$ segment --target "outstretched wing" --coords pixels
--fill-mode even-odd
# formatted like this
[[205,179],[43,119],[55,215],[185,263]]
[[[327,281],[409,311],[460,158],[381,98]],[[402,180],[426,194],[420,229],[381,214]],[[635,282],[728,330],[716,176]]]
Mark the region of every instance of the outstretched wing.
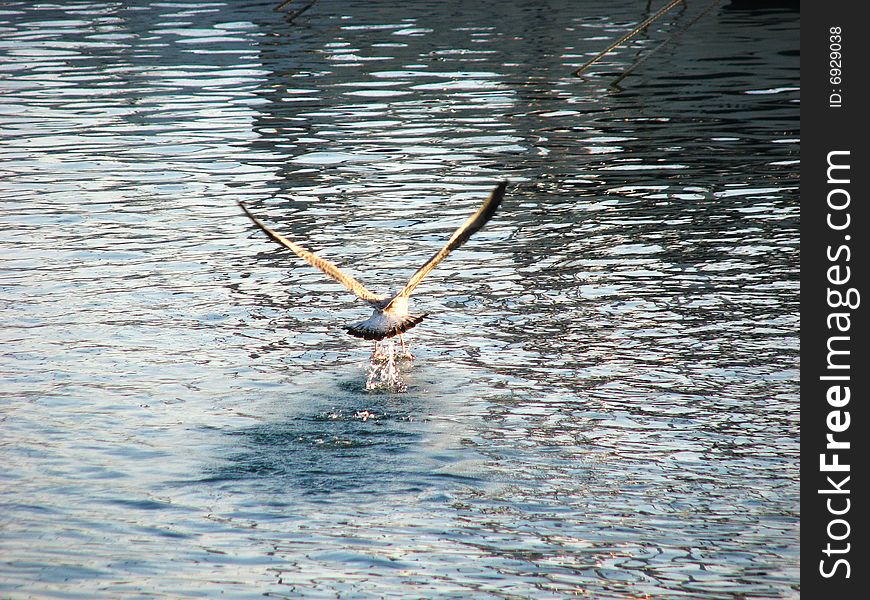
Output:
[[337,266],[331,262],[321,258],[299,245],[289,240],[271,229],[250,212],[244,204],[239,201],[239,205],[248,217],[271,239],[282,246],[291,250],[298,256],[310,265],[320,270],[333,279],[340,283],[362,300],[369,301],[383,300],[383,296],[373,293],[351,276],[345,273]]
[[[466,242],[472,235],[478,231],[488,222],[495,212],[503,199],[506,188],[508,182],[501,182],[495,187],[481,207],[456,230],[443,248],[439,251],[413,275],[405,286],[396,296],[393,301],[400,297],[407,298],[421,281],[443,260],[454,250]],[[391,303],[384,310],[390,309]]]

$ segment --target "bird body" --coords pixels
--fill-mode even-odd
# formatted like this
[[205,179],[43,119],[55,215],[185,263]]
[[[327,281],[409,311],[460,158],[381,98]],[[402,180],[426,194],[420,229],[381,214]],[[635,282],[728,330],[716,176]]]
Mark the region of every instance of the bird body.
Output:
[[248,208],[239,201],[240,206],[247,216],[272,240],[295,253],[300,258],[340,283],[373,308],[373,314],[367,319],[346,328],[347,333],[359,338],[378,341],[404,333],[421,322],[428,314],[416,315],[409,313],[409,297],[422,279],[454,250],[463,244],[489,221],[502,201],[507,183],[503,182],[498,184],[480,208],[459,227],[444,246],[412,276],[403,288],[393,295],[375,294],[331,262],[320,257],[271,229],[250,212]]
[[415,315],[410,314],[408,308],[408,298],[397,298],[393,297],[385,300],[374,307],[373,314],[366,320],[346,328],[347,332],[353,336],[369,340],[380,340],[404,333],[422,321],[429,314]]

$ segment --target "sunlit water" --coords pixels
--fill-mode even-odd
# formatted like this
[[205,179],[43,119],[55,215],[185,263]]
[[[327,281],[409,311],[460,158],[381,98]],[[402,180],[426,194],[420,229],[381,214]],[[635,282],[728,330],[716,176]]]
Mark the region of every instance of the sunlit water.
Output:
[[[787,8],[745,11],[723,2],[612,88],[609,84],[704,7],[691,2],[577,79],[571,71],[658,7],[639,2],[319,2],[291,21],[268,1],[13,1],[0,4],[0,407],[0,596],[14,598],[298,597],[607,598],[795,598],[798,594],[798,14]],[[413,309],[431,315],[408,335],[415,361],[398,363],[405,393],[366,390],[371,346],[342,332],[370,311],[342,288],[253,231],[235,203],[241,199],[275,226],[336,262],[380,294],[398,290],[502,178],[512,183],[493,221],[419,286]]]

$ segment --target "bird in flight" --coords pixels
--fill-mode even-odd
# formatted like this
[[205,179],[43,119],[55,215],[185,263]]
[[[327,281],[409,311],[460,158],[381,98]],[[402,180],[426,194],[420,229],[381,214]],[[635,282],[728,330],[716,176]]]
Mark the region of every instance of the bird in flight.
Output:
[[487,223],[497,210],[504,196],[507,182],[501,182],[493,190],[477,211],[459,226],[444,246],[414,273],[402,289],[391,295],[374,293],[333,263],[320,257],[271,229],[249,211],[243,203],[238,202],[244,212],[271,240],[292,251],[300,258],[338,282],[374,309],[372,315],[364,321],[348,326],[345,330],[352,336],[378,342],[399,334],[404,346],[403,334],[421,322],[428,314],[410,314],[409,309],[409,298],[413,291],[428,274],[455,249],[461,246]]

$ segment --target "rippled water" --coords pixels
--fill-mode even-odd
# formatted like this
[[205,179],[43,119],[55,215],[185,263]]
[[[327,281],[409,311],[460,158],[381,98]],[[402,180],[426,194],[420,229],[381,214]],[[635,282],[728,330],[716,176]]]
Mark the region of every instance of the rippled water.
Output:
[[[295,18],[271,9],[277,1],[8,1],[0,4],[0,397],[0,596],[7,598],[303,597],[608,598],[793,598],[798,596],[798,13],[786,7],[745,11],[725,1],[668,44],[660,43],[700,14],[703,4],[681,8],[577,79],[571,72],[658,7],[638,2],[318,2]],[[340,264],[378,292],[397,288],[434,252],[499,179],[510,179],[509,195],[493,221],[418,287],[415,309],[433,315],[408,335],[417,361],[403,371],[407,393],[372,393],[365,390],[370,345],[346,335],[341,328],[370,314],[343,289],[254,232],[235,203],[241,199],[276,227]],[[644,61],[615,88],[609,84],[639,59]]]

